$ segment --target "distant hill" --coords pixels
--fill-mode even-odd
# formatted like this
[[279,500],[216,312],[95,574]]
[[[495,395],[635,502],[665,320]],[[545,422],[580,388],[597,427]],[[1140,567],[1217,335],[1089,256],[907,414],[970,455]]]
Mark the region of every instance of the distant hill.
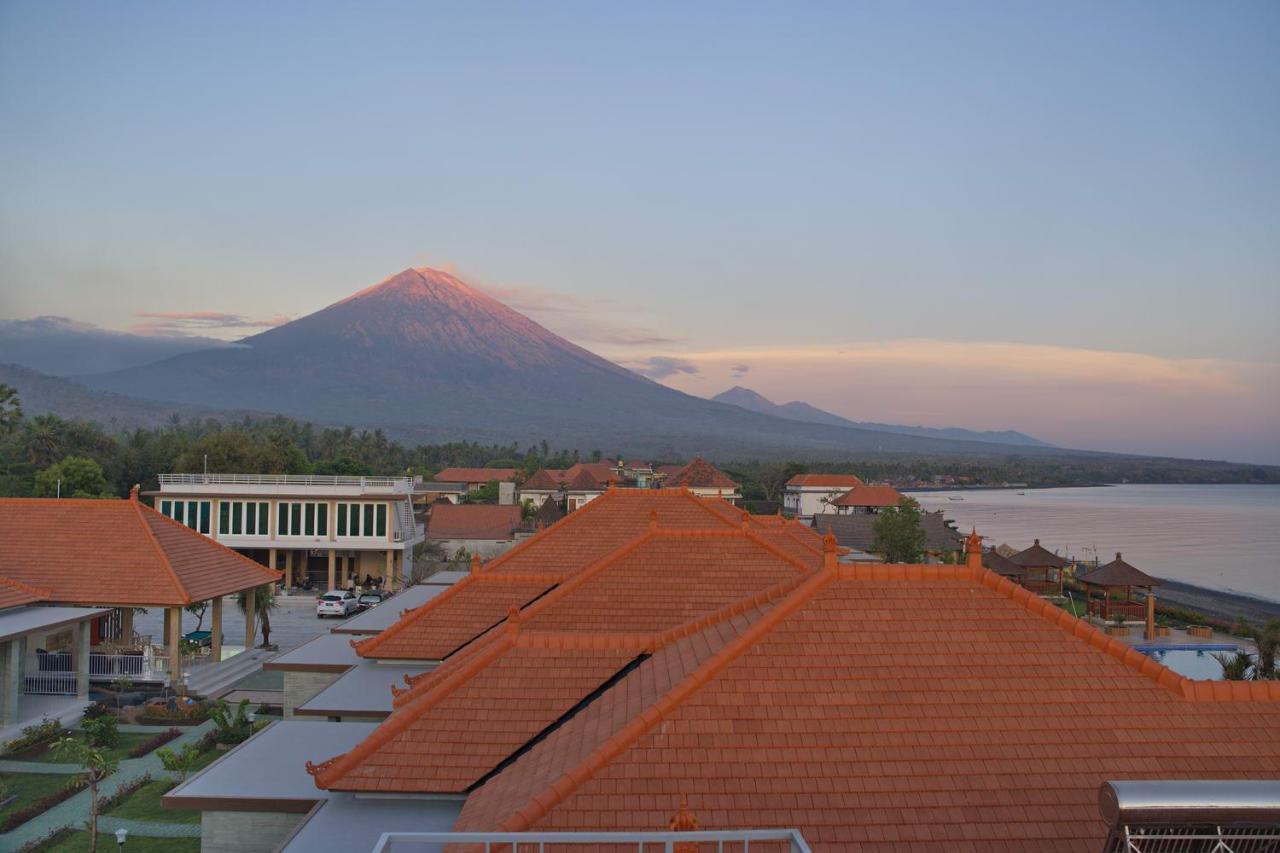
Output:
[[1014,430],[996,431],[977,431],[954,427],[936,428],[853,421],[823,410],[801,401],[776,404],[753,390],[740,386],[735,386],[715,396],[710,400],[737,406],[747,410],[792,420],[909,435],[1030,447],[1053,448],[1051,444]]
[[419,441],[459,439],[533,442],[545,438],[563,446],[681,458],[697,453],[769,457],[837,458],[853,453],[991,454],[992,444],[784,419],[686,395],[637,375],[566,340],[445,272],[411,268],[312,314],[241,341],[237,346],[187,353],[129,369],[80,377],[89,387],[145,399],[177,402],[208,409],[248,409],[274,412],[321,423],[387,428],[392,434]]
[[53,413],[66,418],[93,421],[111,432],[156,427],[171,423],[175,417],[187,421],[211,417],[224,421],[239,420],[246,416],[260,417],[266,414],[246,411],[219,411],[192,405],[144,400],[113,393],[93,390],[66,378],[51,376],[17,365],[0,363],[0,383],[17,388],[25,416]]
[[150,363],[182,353],[228,345],[224,342],[204,337],[141,335],[114,331],[56,316],[42,316],[26,320],[0,320],[0,363],[20,365],[52,376],[70,376],[118,370]]

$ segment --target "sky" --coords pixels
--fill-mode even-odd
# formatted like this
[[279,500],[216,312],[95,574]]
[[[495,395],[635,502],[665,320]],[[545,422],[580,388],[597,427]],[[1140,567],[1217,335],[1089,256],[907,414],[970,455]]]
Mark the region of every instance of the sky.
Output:
[[882,3],[202,4],[0,2],[0,320],[51,316],[149,335],[198,334],[231,339],[312,311],[411,265],[454,270],[570,339],[677,388],[706,396],[740,383],[780,402],[799,398],[854,419],[1024,431],[1065,446],[1280,463],[1280,5],[1273,2]]

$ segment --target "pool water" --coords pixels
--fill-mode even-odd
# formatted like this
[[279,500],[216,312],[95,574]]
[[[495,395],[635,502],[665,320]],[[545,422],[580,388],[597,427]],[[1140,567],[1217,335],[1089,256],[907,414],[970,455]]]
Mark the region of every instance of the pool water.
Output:
[[1218,654],[1229,656],[1234,655],[1239,646],[1227,644],[1206,644],[1194,646],[1190,645],[1158,646],[1134,646],[1140,651],[1185,677],[1200,680],[1222,680],[1222,668],[1213,655]]

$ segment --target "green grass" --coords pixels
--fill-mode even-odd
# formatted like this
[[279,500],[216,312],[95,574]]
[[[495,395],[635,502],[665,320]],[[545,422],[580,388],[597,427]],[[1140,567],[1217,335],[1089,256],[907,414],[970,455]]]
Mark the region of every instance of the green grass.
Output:
[[[155,734],[139,733],[120,733],[119,744],[105,751],[108,757],[117,760],[125,760],[132,749],[153,738]],[[24,760],[36,763],[70,763],[64,758],[60,758],[52,748],[37,756]],[[75,732],[74,737],[83,740],[84,736],[82,732]]]
[[174,823],[200,823],[202,814],[198,811],[176,810],[162,808],[161,797],[178,783],[171,780],[154,780],[142,786],[106,813],[114,817],[142,821]]
[[[197,837],[187,838],[149,838],[130,834],[125,845],[128,853],[199,853],[201,839]],[[40,853],[84,853],[89,847],[89,834],[82,830],[65,837],[54,844],[38,848]],[[98,850],[102,853],[114,853],[117,849],[116,841],[113,835],[98,833]]]
[[10,814],[23,808],[38,800],[63,788],[75,778],[75,774],[44,774],[6,773],[0,775],[0,784],[5,790],[5,796],[16,795],[18,799],[0,810],[0,818],[6,817]]

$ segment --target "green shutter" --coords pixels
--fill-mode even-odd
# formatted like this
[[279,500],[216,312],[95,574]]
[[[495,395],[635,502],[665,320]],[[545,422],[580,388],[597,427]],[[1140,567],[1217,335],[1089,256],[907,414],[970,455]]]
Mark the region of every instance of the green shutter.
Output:
[[198,529],[198,503],[195,501],[188,501],[186,508],[185,524],[192,529]]
[[347,504],[340,502],[337,506],[337,536],[347,536]]
[[374,506],[371,504],[363,504],[363,526],[362,524],[363,535],[368,536],[374,535]]
[[219,533],[222,535],[228,534],[230,529],[230,504],[226,501],[220,502],[219,523]]
[[300,535],[302,528],[302,503],[290,503],[290,535]]
[[172,518],[173,514],[172,505],[172,501],[168,500],[162,500],[160,510],[163,515]]
[[257,504],[258,510],[258,530],[261,535],[266,535],[269,531],[269,504],[266,502],[261,502]]
[[377,525],[376,531],[377,537],[386,537],[387,533],[387,504],[381,503],[376,506]]
[[316,504],[317,520],[317,534],[323,536],[328,536],[327,523],[327,513],[328,505],[324,503]]
[[203,534],[209,535],[210,531],[210,524],[211,506],[209,501],[202,501],[200,504],[200,512],[199,531]]
[[231,509],[231,531],[233,535],[240,535],[243,531],[243,502],[232,502]]

